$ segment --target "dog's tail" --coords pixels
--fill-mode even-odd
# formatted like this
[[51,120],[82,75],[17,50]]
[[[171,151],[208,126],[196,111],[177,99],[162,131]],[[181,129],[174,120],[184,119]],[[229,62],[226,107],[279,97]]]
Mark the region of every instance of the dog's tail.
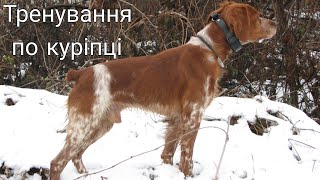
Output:
[[80,76],[81,72],[81,70],[78,70],[70,69],[67,74],[66,78],[67,82],[77,82]]

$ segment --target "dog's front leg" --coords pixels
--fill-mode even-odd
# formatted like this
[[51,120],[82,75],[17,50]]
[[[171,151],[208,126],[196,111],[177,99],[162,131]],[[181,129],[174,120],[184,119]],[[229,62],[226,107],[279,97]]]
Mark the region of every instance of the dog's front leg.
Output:
[[201,118],[201,113],[198,112],[200,111],[194,111],[196,112],[192,112],[190,116],[183,119],[183,126],[181,136],[181,143],[180,141],[181,147],[181,154],[179,168],[184,174],[185,176],[189,176],[192,175],[193,164],[192,159],[194,145],[198,130],[200,126]]

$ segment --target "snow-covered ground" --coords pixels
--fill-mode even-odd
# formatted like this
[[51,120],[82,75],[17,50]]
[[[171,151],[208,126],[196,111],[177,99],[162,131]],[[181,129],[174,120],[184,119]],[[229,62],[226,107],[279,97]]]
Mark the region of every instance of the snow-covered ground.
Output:
[[[218,177],[222,180],[234,180],[238,179],[257,180],[297,179],[320,180],[320,126],[301,111],[286,104],[271,101],[264,97],[258,97],[251,99],[245,99],[225,97],[219,97],[214,100],[205,113],[205,119],[221,119],[212,121],[203,121],[196,141],[193,158],[194,162],[193,176],[186,179],[208,180],[214,178],[225,140],[226,135],[220,128],[227,130],[229,116],[240,116],[236,124],[229,126],[229,138]],[[14,174],[10,179],[20,179],[24,176],[30,179],[42,179],[38,174],[32,176],[24,174],[32,167],[49,168],[50,161],[57,155],[64,143],[65,133],[56,133],[66,126],[66,96],[56,95],[43,90],[22,89],[0,85],[0,167],[3,163],[7,167],[12,168]],[[155,114],[133,109],[129,109],[122,112],[122,123],[116,125],[103,138],[88,148],[83,157],[84,163],[90,173],[110,167],[119,162],[134,155],[160,147],[164,142],[165,123],[161,122],[162,117]],[[159,179],[165,180],[178,179],[184,180],[184,175],[178,170],[179,154],[179,148],[174,158],[174,166],[162,164],[160,156],[162,147],[154,151],[131,159],[115,167],[97,174],[89,176],[85,179],[106,179],[110,180]],[[270,126],[262,136],[256,135],[250,130],[248,122],[255,123],[257,118],[271,120],[274,126]],[[77,178],[79,175],[70,161],[60,177],[67,180]],[[10,97],[16,104],[8,107],[5,102]],[[0,179],[6,179],[6,175],[0,175]]]

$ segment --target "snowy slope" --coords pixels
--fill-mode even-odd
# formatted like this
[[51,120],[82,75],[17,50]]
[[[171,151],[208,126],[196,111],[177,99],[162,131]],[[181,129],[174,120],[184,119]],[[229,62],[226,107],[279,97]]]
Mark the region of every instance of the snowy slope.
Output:
[[[227,120],[236,116],[240,117],[235,125],[230,125],[229,138],[219,174],[219,179],[255,179],[259,180],[294,179],[320,179],[320,126],[299,110],[288,105],[268,100],[264,97],[257,97],[253,99],[245,99],[225,97],[216,98],[205,113],[205,119],[216,119],[212,121],[203,121],[195,144],[193,176],[186,179],[205,180],[214,178],[221,153],[225,140],[225,133],[220,129],[211,127],[218,127],[226,130],[228,125]],[[32,167],[49,168],[50,162],[63,147],[65,134],[56,131],[63,129],[66,124],[66,96],[56,95],[43,90],[22,89],[0,85],[0,163],[13,169],[14,174],[10,179],[20,179],[24,176],[30,179],[42,179],[36,174],[32,176],[24,174]],[[165,130],[165,124],[161,122],[162,118],[155,114],[133,109],[129,109],[122,112],[122,123],[115,125],[110,132],[87,150],[83,158],[89,172],[95,172],[109,167],[129,157],[161,146],[164,142],[163,138]],[[104,177],[112,180],[139,179],[184,179],[183,175],[178,169],[179,149],[174,158],[174,166],[162,164],[160,156],[162,147],[154,151],[134,158],[106,171],[88,177],[85,179],[100,179]],[[272,120],[272,125],[266,129],[267,133],[259,136],[251,132],[247,121],[254,123],[257,118]],[[73,179],[80,176],[70,162],[62,173],[62,179]],[[8,106],[4,103],[10,97],[16,104],[12,106]],[[6,175],[1,174],[0,179],[5,179]]]

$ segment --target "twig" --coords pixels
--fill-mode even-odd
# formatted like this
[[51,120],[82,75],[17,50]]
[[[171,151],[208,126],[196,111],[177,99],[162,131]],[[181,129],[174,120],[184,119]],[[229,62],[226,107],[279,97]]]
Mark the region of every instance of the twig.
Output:
[[177,12],[173,11],[169,11],[167,12],[161,12],[161,14],[168,15],[172,15],[170,16],[174,15],[178,16],[180,18],[185,20],[190,28],[192,29],[194,35],[195,33],[196,35],[196,32],[193,27],[191,23],[187,17]]
[[311,148],[316,149],[315,147],[300,141],[289,138],[288,141],[292,141],[302,144]]
[[204,22],[203,19],[203,17],[205,13],[206,8],[209,2],[209,0],[207,0],[202,12],[201,17],[201,19],[203,27],[206,25],[207,21]]
[[37,36],[38,43],[39,43],[42,50],[42,53],[44,65],[47,71],[48,72],[49,72],[49,68],[47,64],[46,58],[45,51],[40,40],[39,33],[38,35],[38,30],[36,26],[37,25],[33,25]]
[[2,65],[0,66],[0,70],[3,69],[7,68],[8,69],[20,69],[20,67],[14,67]]
[[[50,86],[45,88],[45,90],[50,91],[50,89],[55,88],[53,87],[57,86],[61,84],[61,80],[59,83],[59,81]],[[62,82],[63,82],[63,81],[62,80]]]
[[66,133],[66,126],[64,129],[58,130],[55,132],[60,133]]
[[80,42],[80,39],[83,33],[85,27],[85,23],[83,23],[81,28],[80,33],[78,37],[78,40],[76,41]]
[[149,55],[150,54],[146,52],[141,46],[139,48],[137,44],[137,43],[130,38],[122,31],[121,31],[124,36],[124,37],[130,41],[131,41],[131,43],[135,45],[137,47],[142,50],[145,55]]
[[225,88],[226,89],[224,89],[218,93],[219,94],[215,97],[218,97],[222,95],[223,94],[229,90]]
[[314,161],[312,169],[312,172],[314,172],[315,164],[316,164],[316,160],[312,160]]
[[59,95],[60,94],[64,91],[68,84],[68,83],[65,82],[63,88],[59,91]]
[[[120,28],[116,38],[117,50],[116,58],[118,59],[119,57],[119,51],[118,42],[120,38],[121,32],[122,30],[123,32],[123,25],[124,24],[120,23]],[[122,7],[120,3],[118,2],[120,1],[117,1],[120,9],[122,12]]]
[[225,154],[226,146],[229,139],[229,135],[228,132],[229,134],[230,121],[231,117],[228,118],[228,123],[227,128],[225,141],[222,151],[219,162],[217,168],[215,176],[215,178],[213,179],[217,180],[218,178],[219,171],[220,169],[224,154]]
[[144,16],[148,21],[154,28],[158,28],[158,27],[154,25],[146,15],[135,6],[133,4],[123,0],[119,0],[119,1],[131,6]]
[[[19,97],[25,97],[25,95],[23,95],[15,90],[9,86],[4,84],[4,86],[17,94],[18,94]],[[2,80],[1,79],[1,81],[2,81]]]
[[289,116],[287,116],[283,113],[280,111],[277,112],[279,113],[283,116],[293,125],[295,124],[287,117]]
[[257,95],[260,94],[258,92],[254,87],[252,83],[247,77],[243,72],[243,74],[245,78],[249,83],[250,85]]
[[[115,167],[123,163],[132,159],[143,155],[157,150],[164,146],[173,142],[181,138],[182,137],[189,135],[189,134],[202,129],[211,129],[211,128],[215,129],[219,129],[223,131],[226,135],[228,138],[228,132],[221,128],[214,126],[205,126],[207,127],[198,128],[200,129],[193,130],[181,135],[179,138],[176,138],[168,142],[150,150],[145,151],[141,153],[131,156],[128,158],[124,159],[109,167],[92,173],[88,173],[80,176],[74,179],[75,180],[79,180],[77,179],[83,178],[88,176],[93,175],[106,171]],[[229,124],[228,127],[229,129]]]
[[253,175],[255,175],[255,168],[254,163],[255,165],[254,161],[254,158],[252,154],[251,154],[253,165]]
[[43,8],[47,10],[54,9],[63,8],[67,9],[72,8],[85,9],[89,8],[87,6],[76,4],[57,4],[50,6]]
[[297,122],[293,123],[290,119],[290,118],[280,111],[277,112],[279,113],[287,119],[292,125],[292,129],[293,131],[297,131],[298,134],[300,129],[301,131],[301,129],[296,127],[296,124],[301,121],[299,119]]
[[36,79],[36,80],[29,82],[20,86],[20,88],[26,87],[27,86],[31,84],[33,84],[41,80],[42,79]]
[[297,158],[298,161],[301,161],[302,160],[301,157],[298,152],[297,149],[296,149],[291,141],[295,141],[294,142],[302,144],[311,148],[316,149],[316,148],[310,145],[300,141],[289,138],[288,140],[292,147],[295,151],[296,152],[298,157]]
[[302,128],[298,128],[298,130],[306,130],[315,132],[320,134],[320,132],[313,129],[308,129]]
[[209,121],[221,121],[221,119],[212,117],[212,116],[205,115],[202,119],[202,120]]
[[294,150],[297,154],[298,157],[297,158],[298,161],[301,161],[301,157],[296,149],[291,141],[288,139],[289,142]]

